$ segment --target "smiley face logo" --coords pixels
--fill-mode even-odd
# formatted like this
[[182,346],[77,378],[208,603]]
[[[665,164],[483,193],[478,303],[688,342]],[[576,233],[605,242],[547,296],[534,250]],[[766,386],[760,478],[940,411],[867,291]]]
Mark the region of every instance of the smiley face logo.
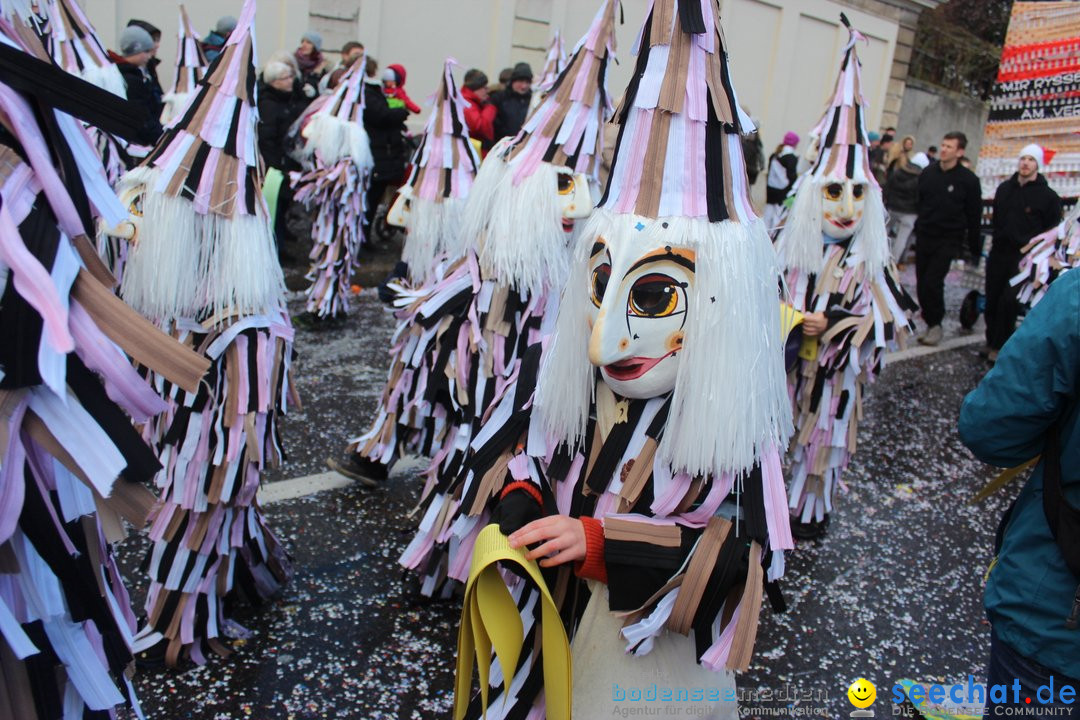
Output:
[[859,678],[849,687],[847,695],[850,702],[857,708],[864,709],[870,706],[876,700],[876,690],[875,686],[864,678]]

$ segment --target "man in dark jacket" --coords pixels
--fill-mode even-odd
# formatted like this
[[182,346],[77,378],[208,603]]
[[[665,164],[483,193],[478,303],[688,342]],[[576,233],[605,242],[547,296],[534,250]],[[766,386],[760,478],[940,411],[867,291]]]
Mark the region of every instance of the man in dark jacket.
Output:
[[494,143],[506,136],[516,136],[527,118],[532,92],[531,88],[533,75],[531,68],[527,63],[521,62],[514,67],[509,84],[506,88],[491,95],[491,102],[497,108],[494,123]]
[[404,179],[405,169],[409,159],[409,148],[405,139],[405,121],[410,113],[406,107],[393,108],[389,106],[381,85],[378,81],[364,81],[365,103],[363,122],[369,138],[374,164],[371,181],[368,191],[365,223],[369,232],[379,204],[387,188],[401,183]]
[[1017,173],[997,187],[993,207],[993,241],[986,268],[986,356],[992,362],[996,361],[998,352],[1015,330],[1019,307],[1016,291],[1009,281],[1017,273],[1022,248],[1033,237],[1060,223],[1062,210],[1061,199],[1038,171],[1044,163],[1044,151],[1038,144],[1029,144],[1020,151]]
[[160,47],[161,36],[162,34],[159,28],[148,22],[137,19],[130,19],[127,25],[140,27],[148,33],[153,41],[154,45],[152,54],[146,66],[146,70],[152,82],[152,88],[155,94],[156,102],[163,103],[164,92],[158,75],[158,71],[161,61],[157,54]]
[[945,134],[939,150],[939,161],[920,172],[918,188],[918,215],[915,226],[916,240],[916,275],[918,300],[928,330],[918,338],[920,343],[933,346],[940,344],[943,338],[942,321],[945,315],[944,282],[953,259],[961,255],[964,245],[976,258],[981,252],[980,224],[981,216],[981,187],[975,173],[959,164],[966,148],[966,137],[963,132],[956,131]]
[[120,53],[109,51],[109,57],[117,66],[125,82],[127,97],[133,112],[138,114],[140,130],[137,140],[140,145],[153,146],[163,132],[160,117],[163,109],[160,88],[155,89],[155,84],[145,67],[153,56],[155,46],[153,40],[147,31],[137,26],[128,26],[121,33],[119,43]]

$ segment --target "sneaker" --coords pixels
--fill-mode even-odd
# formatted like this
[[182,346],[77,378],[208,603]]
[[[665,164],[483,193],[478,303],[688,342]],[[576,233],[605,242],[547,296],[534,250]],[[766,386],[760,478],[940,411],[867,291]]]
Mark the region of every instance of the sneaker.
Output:
[[942,342],[944,334],[941,325],[935,325],[928,328],[924,334],[918,338],[918,343],[929,346],[937,346]]
[[355,453],[351,453],[345,459],[329,458],[326,463],[331,469],[346,477],[356,481],[369,488],[376,488],[388,479],[389,467],[381,463],[374,461]]

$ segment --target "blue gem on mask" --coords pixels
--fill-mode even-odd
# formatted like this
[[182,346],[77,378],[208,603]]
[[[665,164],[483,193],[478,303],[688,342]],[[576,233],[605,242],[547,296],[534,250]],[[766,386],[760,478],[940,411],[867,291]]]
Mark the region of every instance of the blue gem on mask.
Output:
[[639,222],[634,226],[637,231],[641,231],[645,229],[646,226],[643,223]]

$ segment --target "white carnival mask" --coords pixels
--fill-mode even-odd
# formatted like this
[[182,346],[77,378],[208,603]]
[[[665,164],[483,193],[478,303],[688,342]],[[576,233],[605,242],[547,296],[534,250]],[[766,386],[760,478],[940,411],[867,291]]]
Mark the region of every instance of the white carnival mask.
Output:
[[655,397],[674,390],[688,309],[688,295],[695,278],[695,252],[687,248],[665,245],[662,227],[667,223],[636,217],[638,221],[628,237],[608,238],[601,234],[593,241],[589,263],[589,292],[592,299],[589,316],[590,336],[588,354],[591,363],[600,368],[605,383],[620,396],[637,399]]
[[411,209],[412,188],[406,184],[400,188],[397,193],[394,201],[388,211],[386,218],[386,222],[391,225],[402,228],[406,227],[407,219]]
[[849,178],[842,181],[835,181],[822,185],[822,233],[836,240],[844,240],[850,238],[858,231],[863,218],[866,194],[866,183],[854,182]]
[[561,202],[563,222],[563,227],[566,232],[572,231],[575,219],[587,218],[592,212],[593,204],[587,176],[582,173],[574,173],[564,167],[556,168],[558,179],[558,192]]
[[120,202],[128,210],[128,217],[115,226],[104,229],[104,233],[110,236],[126,239],[131,243],[135,243],[140,233],[143,214],[143,200],[146,190],[146,186],[140,183],[122,187],[118,195]]

